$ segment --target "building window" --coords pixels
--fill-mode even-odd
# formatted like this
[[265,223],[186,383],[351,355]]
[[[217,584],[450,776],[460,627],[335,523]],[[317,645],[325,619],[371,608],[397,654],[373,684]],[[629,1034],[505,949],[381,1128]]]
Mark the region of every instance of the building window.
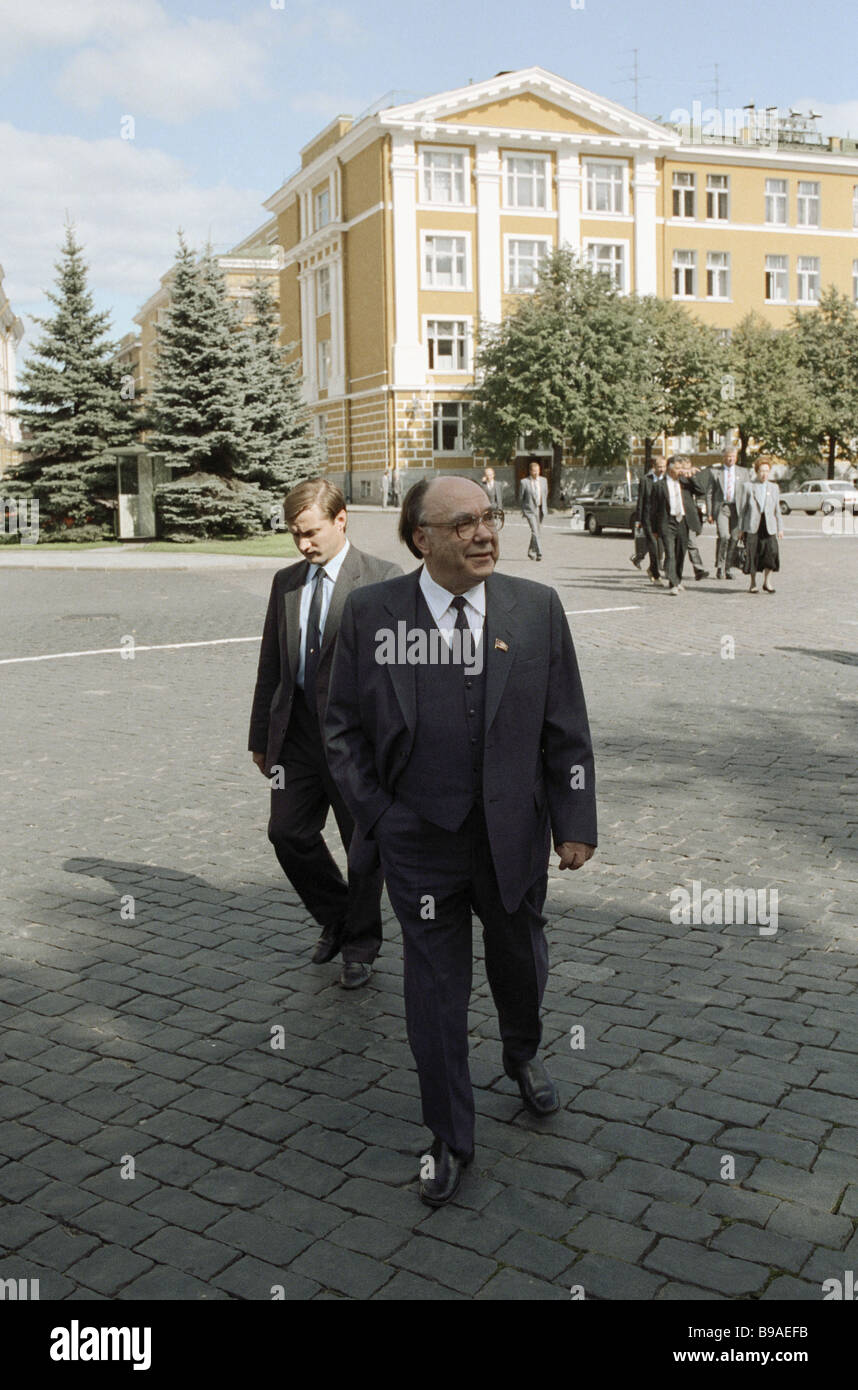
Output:
[[617,243],[590,243],[586,249],[587,262],[594,273],[607,275],[615,289],[622,291],[625,289],[625,245]]
[[815,303],[819,301],[821,276],[820,269],[820,257],[799,256],[797,261],[798,301],[804,303]]
[[858,305],[858,260],[853,260],[852,267],[852,277],[853,301]]
[[767,178],[765,182],[765,223],[772,225],[786,225],[788,220],[787,199],[787,179]]
[[467,239],[463,236],[426,235],[424,245],[425,287],[439,289],[449,288],[460,289],[467,288]]
[[624,213],[624,166],[618,163],[600,162],[586,160],[585,164],[586,174],[586,211],[597,213]]
[[427,321],[428,366],[430,371],[454,371],[463,372],[468,370],[467,352],[468,326],[467,320],[446,320],[432,319]]
[[547,209],[547,162],[545,158],[528,156],[506,155],[504,161],[506,208]]
[[695,210],[696,174],[688,172],[674,172],[672,182],[673,216],[677,218],[695,218]]
[[469,407],[466,402],[436,402],[433,406],[433,447],[435,453],[465,453],[464,437]]
[[319,342],[317,346],[318,390],[325,390],[329,387],[331,364],[331,341],[327,339]]
[[435,150],[423,150],[421,163],[422,179],[421,199],[424,203],[463,205],[465,201],[465,155],[460,152]]
[[788,280],[788,257],[784,255],[767,255],[765,259],[765,301],[770,302],[787,302],[789,297]]
[[707,297],[715,299],[730,299],[730,254],[723,252],[708,252],[706,273],[707,279]]
[[371,480],[365,480],[361,479],[359,486],[359,496],[361,501],[370,499],[371,494]]
[[328,188],[324,188],[315,194],[314,203],[314,209],[315,229],[317,230],[323,227],[329,223],[331,219],[330,210],[330,192]]
[[518,291],[533,289],[537,283],[539,263],[549,254],[549,243],[544,239],[530,239],[510,238],[507,243],[507,290]]
[[820,227],[820,183],[813,181],[800,181],[798,185],[797,212],[797,224],[801,226]]
[[696,251],[676,250],[673,254],[673,298],[694,298],[696,294]]
[[711,174],[707,176],[706,193],[706,217],[710,220],[728,220],[729,176],[720,174]]
[[330,267],[325,266],[318,269],[315,276],[316,284],[316,312],[318,316],[331,312],[331,276]]
[[853,185],[852,206],[852,211],[853,229],[858,230],[858,185]]

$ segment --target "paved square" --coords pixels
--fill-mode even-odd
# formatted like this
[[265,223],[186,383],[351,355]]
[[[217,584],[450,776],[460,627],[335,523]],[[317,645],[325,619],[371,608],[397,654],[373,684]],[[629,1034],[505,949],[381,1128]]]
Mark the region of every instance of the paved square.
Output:
[[[858,963],[855,734],[858,691],[858,540],[822,535],[820,519],[789,517],[776,596],[747,597],[744,580],[692,582],[676,600],[632,569],[627,537],[573,535],[561,517],[550,519],[542,566],[526,561],[527,530],[513,513],[502,537],[502,569],[556,585],[572,624],[591,715],[599,777],[601,848],[580,873],[551,877],[544,1057],[562,1089],[563,1110],[543,1123],[528,1118],[501,1067],[496,1021],[480,963],[472,1005],[472,1067],[478,1113],[477,1156],[454,1205],[432,1213],[418,1203],[415,1176],[426,1141],[404,1029],[398,928],[388,912],[385,945],[369,987],[351,994],[336,986],[338,967],[308,964],[317,931],[283,880],[265,835],[267,787],[244,750],[258,647],[260,631],[274,563],[147,566],[139,552],[0,568],[3,862],[0,883],[0,1279],[39,1279],[41,1298],[285,1299],[569,1299],[573,1287],[590,1299],[815,1299],[858,1260]],[[405,564],[392,515],[354,512],[349,527],[356,544]],[[718,924],[728,889],[753,890],[767,918]],[[683,889],[711,912],[686,923],[670,912]],[[25,663],[9,659],[129,646],[155,648]]]

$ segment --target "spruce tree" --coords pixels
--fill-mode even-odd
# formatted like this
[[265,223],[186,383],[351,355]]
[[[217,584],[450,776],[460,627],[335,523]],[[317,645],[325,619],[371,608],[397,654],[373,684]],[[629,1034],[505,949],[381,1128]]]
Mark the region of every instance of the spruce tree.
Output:
[[175,478],[195,472],[231,478],[241,465],[244,431],[242,408],[244,385],[240,351],[236,340],[237,324],[228,302],[223,276],[208,247],[198,262],[181,233],[170,291],[171,300],[164,325],[159,329],[150,414],[153,428],[149,443],[152,450],[163,455]]
[[244,397],[243,408],[245,433],[241,476],[282,493],[304,479],[317,475],[323,463],[319,443],[310,436],[308,415],[301,398],[299,361],[291,357],[295,344],[282,349],[279,342],[279,316],[269,282],[259,277],[253,283],[251,299],[253,318],[244,331]]
[[135,426],[133,406],[122,398],[120,373],[113,359],[116,345],[105,336],[111,319],[108,311],[97,312],[87,284],[87,267],[72,225],[68,223],[57,269],[56,290],[46,292],[57,312],[51,317],[33,317],[43,331],[21,373],[16,413],[25,436],[21,447],[24,457],[15,472],[16,480],[24,480],[40,503],[40,521],[48,531],[64,524],[105,523],[116,494],[116,465],[109,448],[132,442]]

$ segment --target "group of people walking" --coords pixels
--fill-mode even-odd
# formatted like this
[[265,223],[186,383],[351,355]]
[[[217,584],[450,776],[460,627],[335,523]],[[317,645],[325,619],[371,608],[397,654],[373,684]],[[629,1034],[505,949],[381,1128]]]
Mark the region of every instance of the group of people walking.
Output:
[[[728,445],[723,452],[720,466],[697,470],[686,455],[655,456],[639,487],[635,518],[635,551],[631,561],[638,569],[648,556],[650,582],[660,586],[666,577],[669,595],[678,596],[683,590],[683,571],[687,556],[697,582],[708,577],[697,543],[705,520],[716,525],[715,575],[717,580],[732,580],[740,548],[742,571],[749,576],[749,593],[775,593],[770,576],[780,569],[779,540],[783,538],[780,519],[778,484],[770,479],[772,459],[764,454],[756,459],[753,472],[738,466],[736,449]],[[757,586],[757,574],[763,575],[761,590]]]
[[[423,478],[405,495],[398,536],[420,566],[410,572],[359,551],[348,540],[343,493],[325,478],[301,483],[285,499],[284,513],[302,560],[275,574],[264,627],[248,740],[253,761],[270,783],[269,835],[281,867],[322,932],[311,958],[318,965],[342,955],[341,986],[351,990],[367,984],[382,938],[380,900],[383,880],[402,930],[406,1029],[418,1072],[424,1119],[433,1139],[420,1164],[420,1198],[431,1207],[452,1199],[474,1154],[475,1108],[468,1068],[468,1014],[472,969],[472,912],[483,924],[486,972],[499,1020],[503,1072],[516,1083],[525,1107],[540,1119],[559,1109],[558,1090],[539,1057],[541,1005],[548,974],[544,908],[551,843],[563,870],[577,871],[590,859],[597,843],[593,757],[584,696],[568,623],[555,588],[495,572],[504,513],[471,478]],[[349,859],[344,879],[321,834],[331,807]]]

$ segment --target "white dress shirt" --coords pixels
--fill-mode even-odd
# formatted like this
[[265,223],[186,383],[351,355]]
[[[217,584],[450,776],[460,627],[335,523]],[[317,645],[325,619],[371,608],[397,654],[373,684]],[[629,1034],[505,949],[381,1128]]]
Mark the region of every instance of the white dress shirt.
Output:
[[734,499],[735,491],[735,473],[736,475],[735,465],[729,466],[725,465],[724,469],[725,489],[725,500],[731,503]]
[[323,635],[334,587],[343,562],[351,544],[346,539],[345,546],[325,565],[310,564],[306,581],[302,588],[299,613],[300,627],[300,641],[298,669],[296,675],[296,684],[303,689],[308,620],[313,589],[319,568],[324,568],[325,578],[321,580],[322,591],[319,629]]
[[[456,625],[457,609],[452,606],[455,595],[443,588],[434,581],[424,565],[419,578],[419,585],[431,615],[448,646],[452,647],[452,634]],[[481,582],[463,595],[466,601],[464,612],[470,629],[474,636],[475,650],[482,637],[486,611],[485,581]]]
[[665,475],[670,503],[670,511],[672,516],[677,519],[684,519],[684,510],[681,487],[678,481],[668,475]]

